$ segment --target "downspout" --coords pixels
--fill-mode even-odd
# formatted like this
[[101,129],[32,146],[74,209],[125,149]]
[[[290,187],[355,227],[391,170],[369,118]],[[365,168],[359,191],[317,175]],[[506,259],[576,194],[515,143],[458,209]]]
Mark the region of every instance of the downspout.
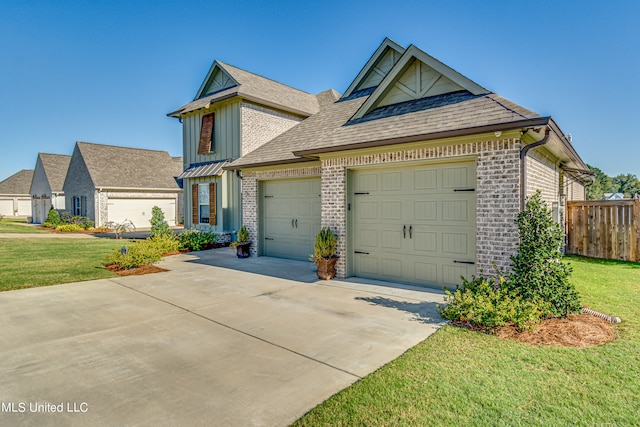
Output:
[[550,133],[550,128],[546,127],[545,136],[541,140],[525,146],[520,150],[520,211],[524,210],[526,197],[527,180],[527,176],[526,157],[528,152],[532,149],[543,145],[547,143],[549,139]]

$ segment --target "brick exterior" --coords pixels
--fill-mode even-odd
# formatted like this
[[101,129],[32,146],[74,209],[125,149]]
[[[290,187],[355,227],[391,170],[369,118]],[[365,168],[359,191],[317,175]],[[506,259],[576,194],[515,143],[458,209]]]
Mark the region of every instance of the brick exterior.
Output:
[[[321,176],[322,202],[321,227],[331,227],[339,235],[338,248],[339,259],[336,265],[339,277],[347,276],[347,175],[349,168],[372,165],[407,165],[417,161],[463,159],[476,158],[476,209],[477,219],[476,268],[478,273],[493,274],[495,269],[508,270],[511,264],[510,257],[517,251],[518,233],[515,221],[520,205],[520,141],[516,139],[493,140],[436,147],[429,147],[372,154],[366,154],[323,160],[320,167],[315,167],[254,172],[245,172],[243,179],[243,222],[247,227],[255,244],[252,249],[254,255],[259,251],[258,185],[260,180],[294,177]],[[529,152],[527,194],[533,194],[537,188],[542,190],[544,198],[550,204],[559,201],[560,170],[549,158]],[[571,191],[576,194],[584,193],[583,187],[578,183],[570,182]]]
[[292,115],[255,104],[243,101],[241,105],[241,138],[242,144],[241,151],[241,155],[245,155],[279,135],[302,121],[301,117]]

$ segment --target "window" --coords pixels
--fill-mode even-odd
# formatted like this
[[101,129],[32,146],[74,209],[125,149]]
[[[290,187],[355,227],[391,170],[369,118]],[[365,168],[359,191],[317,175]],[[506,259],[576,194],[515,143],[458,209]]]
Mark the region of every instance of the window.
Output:
[[73,215],[76,216],[86,216],[86,196],[73,196],[72,200],[73,210]]
[[210,113],[203,116],[201,126],[200,137],[197,154],[207,154],[213,152],[214,128],[214,121],[215,117],[214,113]]
[[216,183],[203,183],[201,184],[192,184],[192,201],[191,205],[192,209],[192,221],[193,225],[204,224],[216,225],[217,221],[216,210]]
[[198,201],[199,223],[204,223],[208,224],[210,220],[209,199],[209,184],[198,184],[199,189],[198,192]]

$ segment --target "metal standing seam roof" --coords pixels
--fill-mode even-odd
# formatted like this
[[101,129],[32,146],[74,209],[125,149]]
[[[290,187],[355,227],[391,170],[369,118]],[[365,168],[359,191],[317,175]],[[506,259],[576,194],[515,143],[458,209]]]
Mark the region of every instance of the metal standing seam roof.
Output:
[[189,165],[189,167],[177,177],[178,179],[193,178],[211,176],[220,176],[225,171],[222,169],[231,163],[227,160],[223,161],[215,161],[198,163]]

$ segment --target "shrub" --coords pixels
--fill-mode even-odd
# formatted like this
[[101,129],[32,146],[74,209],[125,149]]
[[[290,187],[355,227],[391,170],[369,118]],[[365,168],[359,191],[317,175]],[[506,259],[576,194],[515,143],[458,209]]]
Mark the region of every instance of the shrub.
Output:
[[571,267],[562,261],[562,256],[561,248],[564,243],[564,234],[560,224],[554,221],[551,214],[541,197],[540,190],[534,195],[528,198],[525,209],[518,214],[516,221],[519,229],[520,243],[517,254],[511,257],[513,268],[511,286],[520,293],[525,300],[532,300],[538,297],[552,305],[552,317],[563,317],[581,310],[580,298],[578,293],[568,279],[571,272]]
[[126,219],[119,223],[111,221],[106,223],[106,225],[109,229],[113,230],[116,239],[120,239],[123,233],[131,231],[135,231],[135,227],[131,220]]
[[61,223],[61,220],[60,215],[57,210],[55,210],[52,206],[49,210],[46,221],[42,226],[46,226],[44,224],[51,224],[46,227],[54,228]]
[[159,246],[154,244],[149,240],[135,242],[128,246],[124,246],[121,248],[115,248],[111,253],[104,256],[104,261],[105,265],[115,264],[122,269],[130,269],[160,261],[162,257],[162,250]]
[[163,255],[169,252],[175,251],[181,248],[180,242],[173,234],[169,236],[156,236],[152,238],[147,239],[149,242],[160,250]]
[[517,292],[510,290],[505,277],[501,275],[497,277],[473,277],[468,281],[463,278],[463,285],[456,288],[455,294],[445,289],[447,306],[441,308],[441,314],[445,319],[470,323],[489,331],[497,327],[513,324],[522,330],[531,329],[540,322],[541,318],[549,313],[549,305],[537,298],[533,301],[524,300]]
[[150,221],[151,225],[151,229],[148,235],[153,238],[157,236],[164,237],[172,236],[173,232],[165,220],[165,216],[161,209],[157,206],[153,206],[152,211],[152,217]]
[[93,228],[94,224],[94,222],[87,217],[83,216],[73,216],[71,219],[71,223],[79,226],[83,229],[86,230],[90,228]]
[[310,257],[311,260],[316,261],[320,259],[330,259],[336,254],[337,236],[329,227],[325,228],[322,228],[320,232],[317,234],[316,239],[314,245],[314,253]]
[[42,227],[55,229],[58,226],[46,221],[42,223]]
[[76,224],[61,224],[56,227],[55,228],[56,231],[63,232],[76,232],[82,230],[82,227]]
[[245,226],[242,226],[239,230],[237,234],[237,243],[240,244],[244,244],[249,242],[250,240],[250,236]]
[[72,221],[72,217],[71,213],[67,211],[63,211],[60,215],[59,214],[61,223],[63,223],[70,224]]
[[192,229],[188,229],[183,231],[178,237],[179,242],[182,249],[197,251],[208,248],[213,247],[218,239],[218,235],[211,232],[200,231]]

